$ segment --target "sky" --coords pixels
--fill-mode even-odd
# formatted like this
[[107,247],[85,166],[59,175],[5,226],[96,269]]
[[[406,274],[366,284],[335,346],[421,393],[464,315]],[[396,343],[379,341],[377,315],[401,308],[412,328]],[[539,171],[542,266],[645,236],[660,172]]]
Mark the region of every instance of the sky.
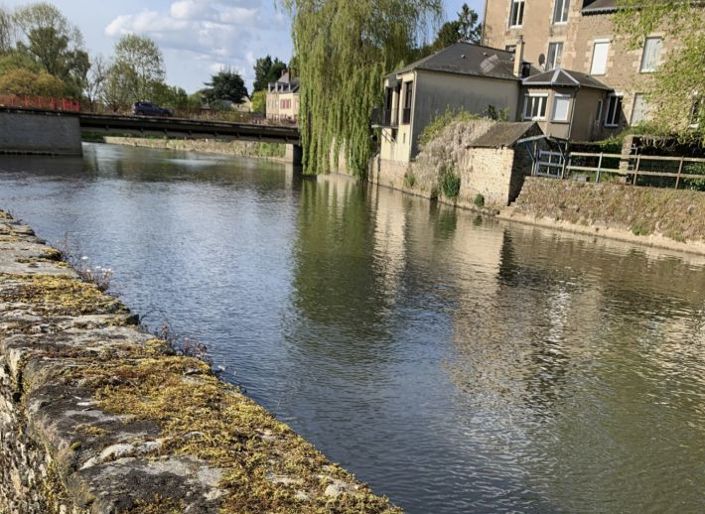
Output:
[[[87,49],[91,55],[101,54],[110,58],[114,44],[122,35],[130,33],[149,36],[158,43],[164,54],[168,83],[182,87],[190,93],[200,89],[212,74],[224,68],[231,68],[241,74],[250,88],[254,77],[253,67],[257,58],[269,55],[288,62],[292,53],[290,19],[275,0],[48,0],[61,10],[83,33]],[[446,18],[454,19],[461,5],[466,2],[479,13],[483,12],[484,0],[444,0]],[[0,4],[10,8],[32,3],[32,0],[0,0]]]

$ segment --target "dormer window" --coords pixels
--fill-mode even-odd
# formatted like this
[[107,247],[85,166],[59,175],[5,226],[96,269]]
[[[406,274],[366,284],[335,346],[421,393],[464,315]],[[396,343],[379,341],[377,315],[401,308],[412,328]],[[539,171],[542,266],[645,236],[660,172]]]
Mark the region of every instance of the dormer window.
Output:
[[516,27],[520,27],[523,25],[523,21],[525,1],[523,0],[511,0],[511,9],[510,13],[509,26],[512,28]]

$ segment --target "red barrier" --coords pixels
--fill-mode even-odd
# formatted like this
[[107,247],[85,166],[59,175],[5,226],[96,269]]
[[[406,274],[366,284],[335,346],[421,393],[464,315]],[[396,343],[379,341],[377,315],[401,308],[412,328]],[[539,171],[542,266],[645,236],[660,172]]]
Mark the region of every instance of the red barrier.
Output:
[[80,112],[80,101],[64,98],[40,97],[17,95],[0,95],[0,106],[9,107],[37,109],[70,112]]

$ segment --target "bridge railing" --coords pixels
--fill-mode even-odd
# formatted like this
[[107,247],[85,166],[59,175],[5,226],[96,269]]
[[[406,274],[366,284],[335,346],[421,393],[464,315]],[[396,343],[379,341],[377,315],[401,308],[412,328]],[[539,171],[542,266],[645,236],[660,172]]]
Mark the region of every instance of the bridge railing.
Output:
[[79,101],[65,98],[43,97],[20,95],[16,95],[0,94],[0,106],[9,107],[37,109],[70,112],[78,112],[82,109]]

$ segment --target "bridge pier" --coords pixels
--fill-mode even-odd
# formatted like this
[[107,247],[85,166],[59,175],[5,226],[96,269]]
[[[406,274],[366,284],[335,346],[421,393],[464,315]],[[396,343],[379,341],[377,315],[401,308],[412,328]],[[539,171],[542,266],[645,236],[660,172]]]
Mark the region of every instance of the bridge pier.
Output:
[[299,145],[295,144],[286,144],[285,160],[291,163],[296,166],[302,165],[303,152],[303,148]]

